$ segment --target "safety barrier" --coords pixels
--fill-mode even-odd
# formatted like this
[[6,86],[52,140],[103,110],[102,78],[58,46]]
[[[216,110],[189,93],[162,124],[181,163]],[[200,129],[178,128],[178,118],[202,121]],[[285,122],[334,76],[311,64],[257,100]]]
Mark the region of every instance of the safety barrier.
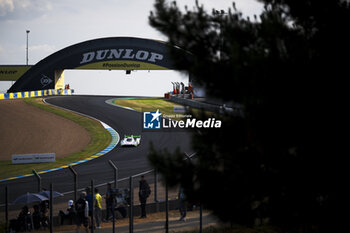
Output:
[[28,91],[23,92],[7,93],[0,93],[0,100],[5,99],[14,99],[23,98],[38,97],[42,96],[61,95],[71,95],[75,92],[74,91],[73,89],[50,89],[46,90]]

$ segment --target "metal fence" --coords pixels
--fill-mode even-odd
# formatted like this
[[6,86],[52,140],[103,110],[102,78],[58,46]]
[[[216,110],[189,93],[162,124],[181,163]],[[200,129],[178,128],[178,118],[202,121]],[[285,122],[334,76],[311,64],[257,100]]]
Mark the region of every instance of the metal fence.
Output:
[[[115,188],[125,191],[129,198],[127,205],[125,206],[126,216],[117,211],[116,213],[117,219],[112,218],[112,226],[109,232],[117,232],[118,225],[116,221],[121,218],[129,218],[129,227],[128,232],[134,232],[134,218],[141,215],[140,204],[138,193],[139,189],[139,180],[142,175],[151,187],[151,193],[147,200],[146,209],[147,213],[153,213],[163,211],[165,212],[164,223],[164,231],[168,233],[170,224],[169,217],[169,210],[178,209],[178,189],[173,189],[169,190],[168,186],[162,183],[158,173],[154,170],[152,170],[134,175],[126,178],[118,179],[118,167],[110,160],[109,165],[112,169],[110,182],[102,183],[96,183],[93,179],[88,183],[79,182],[80,173],[79,175],[73,167],[69,167],[70,175],[74,182],[73,191],[63,192],[63,196],[57,197],[50,196],[49,200],[48,223],[47,227],[50,232],[54,232],[54,226],[60,225],[62,220],[59,216],[59,211],[63,211],[67,208],[67,204],[69,200],[77,201],[79,197],[79,193],[89,187],[93,192],[96,187],[104,198],[107,190],[107,184],[110,183]],[[10,188],[6,186],[2,192],[4,192],[4,204],[1,205],[0,220],[3,219],[6,224],[6,232],[10,232],[10,220],[16,218],[20,210],[23,205],[13,205],[9,200],[9,195],[12,199]],[[33,187],[33,190],[25,190],[31,192],[41,191],[43,187],[43,181],[39,174],[33,170],[34,176],[37,181],[37,187]],[[199,223],[199,232],[202,232],[202,208],[198,205],[199,211],[198,215]],[[102,207],[102,218],[106,219],[106,204],[103,200]],[[55,188],[55,181],[49,181],[50,191],[60,191]],[[90,222],[94,222],[94,216],[93,212]],[[98,231],[92,226],[90,232]],[[33,222],[27,226],[32,230]],[[46,188],[48,185],[48,181],[44,181]]]

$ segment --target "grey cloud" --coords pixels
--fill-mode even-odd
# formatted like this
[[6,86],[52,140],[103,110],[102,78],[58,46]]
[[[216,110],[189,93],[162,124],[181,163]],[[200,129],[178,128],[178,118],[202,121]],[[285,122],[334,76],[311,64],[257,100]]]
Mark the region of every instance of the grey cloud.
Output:
[[0,0],[0,20],[28,20],[37,18],[48,13],[52,10],[52,5],[51,1],[47,0]]

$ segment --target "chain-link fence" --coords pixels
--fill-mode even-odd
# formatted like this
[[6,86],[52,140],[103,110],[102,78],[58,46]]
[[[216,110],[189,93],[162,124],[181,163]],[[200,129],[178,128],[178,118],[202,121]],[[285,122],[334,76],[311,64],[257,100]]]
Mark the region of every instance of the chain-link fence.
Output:
[[[66,225],[72,225],[72,232],[76,231],[75,230],[76,217],[67,210],[72,203],[76,204],[80,196],[81,192],[85,191],[92,196],[95,196],[96,191],[102,196],[101,207],[102,227],[107,225],[110,229],[104,232],[117,232],[118,224],[121,220],[128,221],[128,230],[124,225],[124,232],[134,232],[134,222],[143,216],[142,210],[143,206],[146,214],[161,212],[166,213],[156,220],[152,219],[151,221],[164,223],[163,231],[167,232],[177,216],[177,226],[181,220],[184,224],[184,218],[180,216],[184,211],[169,215],[169,211],[181,208],[181,200],[179,200],[179,188],[168,189],[166,185],[161,182],[161,179],[155,170],[152,170],[129,177],[118,179],[118,169],[112,161],[108,161],[112,169],[110,182],[106,183],[99,183],[94,180],[85,183],[79,182],[80,175],[71,166],[69,178],[73,180],[74,184],[71,191],[59,193],[61,187],[55,187],[55,181],[44,180],[34,171],[37,187],[33,187],[32,190],[24,190],[33,193],[37,193],[42,189],[43,185],[51,188],[46,192],[49,194],[46,201],[38,202],[26,201],[15,205],[13,200],[15,197],[11,196],[11,190],[6,186],[0,191],[4,192],[4,199],[1,203],[0,222],[2,222],[6,232],[31,231],[46,228],[48,232],[60,232],[61,230],[57,231],[57,226]],[[96,221],[97,212],[95,208],[90,208],[89,218],[90,232],[100,232],[104,229],[97,228]],[[142,178],[150,186],[150,192],[147,196],[145,205],[143,205],[140,195],[140,182]],[[186,210],[195,207],[198,211],[199,230],[201,231],[202,227],[202,208],[192,204],[188,206],[186,202]],[[113,191],[113,201],[112,209],[109,201],[111,190]],[[40,218],[36,215],[37,211],[39,205]],[[28,210],[22,208],[28,206]],[[90,205],[98,204],[92,202]],[[76,207],[74,211],[76,216]],[[148,227],[155,227],[151,225]]]

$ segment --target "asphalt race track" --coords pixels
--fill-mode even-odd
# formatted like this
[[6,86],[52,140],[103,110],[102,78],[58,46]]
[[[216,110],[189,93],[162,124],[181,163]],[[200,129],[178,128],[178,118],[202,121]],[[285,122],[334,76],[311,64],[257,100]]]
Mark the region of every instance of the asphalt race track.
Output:
[[[122,148],[119,144],[111,151],[105,155],[93,160],[74,166],[74,168],[79,175],[78,180],[79,188],[83,188],[89,185],[93,178],[96,185],[102,184],[113,180],[113,170],[108,163],[110,159],[117,165],[118,169],[119,179],[124,178],[152,169],[148,163],[147,156],[151,141],[157,149],[165,148],[169,151],[174,151],[178,146],[183,152],[192,153],[190,145],[190,134],[185,132],[142,132],[141,113],[106,104],[105,101],[115,97],[95,96],[59,96],[46,98],[46,102],[91,116],[104,122],[116,130],[122,139],[125,134],[142,135],[141,144],[135,148]],[[4,204],[4,187],[7,186],[9,191],[9,202],[13,201],[16,197],[27,192],[37,192],[38,187],[36,178],[31,176],[0,183],[0,204]],[[68,192],[73,190],[73,176],[70,170],[67,168],[62,170],[46,173],[41,175],[43,188],[49,189],[49,185],[52,181],[55,191],[63,192]]]

